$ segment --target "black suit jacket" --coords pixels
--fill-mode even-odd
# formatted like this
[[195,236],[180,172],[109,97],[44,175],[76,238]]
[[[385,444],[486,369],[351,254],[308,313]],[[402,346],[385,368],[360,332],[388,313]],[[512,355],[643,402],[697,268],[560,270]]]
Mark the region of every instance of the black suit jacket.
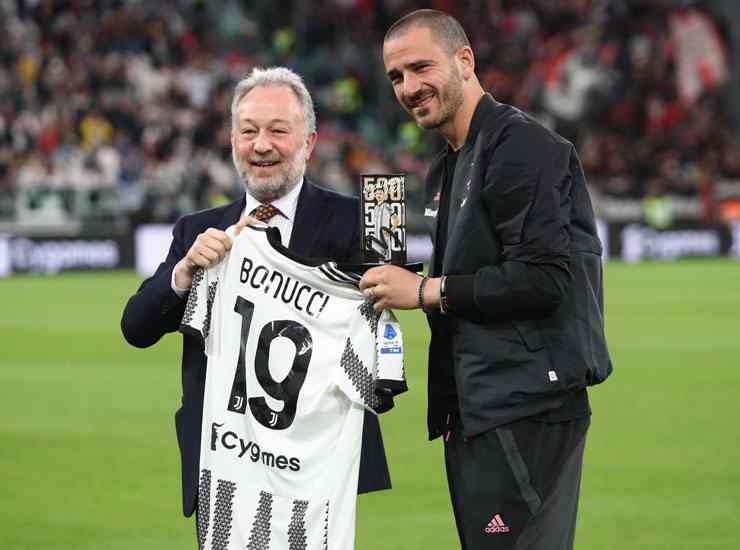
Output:
[[[441,189],[446,178],[446,149],[431,166],[426,181],[427,204],[425,214],[431,223],[434,246],[431,276],[447,275],[449,315],[430,315],[432,334],[429,357],[429,437],[441,435],[448,413],[459,413],[466,436],[473,436],[515,419],[556,409],[578,390],[606,379],[612,369],[604,334],[601,248],[580,162],[573,145],[520,111],[484,95],[476,108],[464,146],[459,150],[450,188]],[[449,204],[446,235],[438,234],[436,221],[442,194],[442,209]]]
[[[178,220],[173,230],[173,240],[167,257],[153,276],[145,280],[126,305],[121,322],[122,332],[129,343],[141,349],[156,344],[164,334],[178,330],[187,299],[178,297],[171,288],[171,279],[174,266],[184,256],[199,234],[211,227],[223,230],[238,221],[245,207],[245,197],[230,204],[187,215]],[[357,261],[360,252],[358,200],[316,187],[305,179],[299,198],[289,248],[303,257],[332,259],[342,262]],[[181,456],[183,503],[184,515],[191,516],[197,504],[197,496],[200,441],[206,362],[201,343],[192,336],[184,335],[182,357],[182,405],[175,415],[176,430]],[[364,425],[358,493],[390,488],[390,479],[377,416],[366,412]]]

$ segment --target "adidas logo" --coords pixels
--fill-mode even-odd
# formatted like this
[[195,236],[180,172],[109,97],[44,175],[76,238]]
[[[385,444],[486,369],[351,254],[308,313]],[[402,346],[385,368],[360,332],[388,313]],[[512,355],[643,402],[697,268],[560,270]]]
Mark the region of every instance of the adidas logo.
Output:
[[510,528],[504,523],[500,515],[496,514],[491,520],[487,526],[484,530],[485,532],[490,534],[499,533],[506,533],[510,532]]

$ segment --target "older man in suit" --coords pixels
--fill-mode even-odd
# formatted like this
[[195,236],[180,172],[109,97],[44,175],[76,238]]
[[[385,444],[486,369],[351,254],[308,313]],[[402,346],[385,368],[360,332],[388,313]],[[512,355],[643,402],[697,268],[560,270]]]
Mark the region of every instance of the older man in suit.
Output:
[[[310,157],[317,139],[315,117],[312,100],[300,77],[288,69],[278,68],[256,69],[236,86],[231,110],[232,118],[231,142],[235,167],[246,187],[246,195],[231,204],[183,216],[175,225],[169,253],[154,275],[145,281],[127,303],[121,323],[123,334],[130,344],[143,349],[154,344],[165,334],[179,329],[193,275],[196,269],[217,264],[231,248],[231,240],[223,230],[236,223],[238,230],[258,220],[279,229],[283,245],[304,257],[325,258],[346,262],[359,260],[360,250],[358,201],[317,187],[304,177],[306,162]],[[184,515],[191,516],[197,505],[199,451],[206,363],[202,346],[195,338],[185,335],[183,339],[182,368],[183,404],[175,415],[177,435],[181,454],[183,502]],[[389,488],[390,480],[378,422],[374,415],[366,412],[358,489],[360,493]]]

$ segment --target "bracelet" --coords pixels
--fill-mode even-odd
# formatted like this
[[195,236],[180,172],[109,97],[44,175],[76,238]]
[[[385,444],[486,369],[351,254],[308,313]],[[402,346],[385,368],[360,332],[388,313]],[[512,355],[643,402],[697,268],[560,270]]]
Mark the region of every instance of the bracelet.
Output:
[[419,284],[418,291],[418,305],[421,310],[426,313],[427,311],[424,304],[424,289],[429,279],[426,275],[421,280]]
[[442,276],[440,283],[440,298],[439,309],[440,313],[444,315],[448,313],[448,301],[446,291],[446,284],[447,280],[446,276]]

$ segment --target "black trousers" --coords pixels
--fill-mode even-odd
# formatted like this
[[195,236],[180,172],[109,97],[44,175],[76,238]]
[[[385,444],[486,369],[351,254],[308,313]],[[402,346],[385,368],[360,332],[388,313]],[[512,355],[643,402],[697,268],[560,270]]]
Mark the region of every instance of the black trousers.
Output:
[[450,493],[462,550],[569,550],[573,548],[584,448],[590,415],[566,421],[550,423],[526,418],[468,439],[463,438],[461,430],[452,423],[444,439],[445,459]]

